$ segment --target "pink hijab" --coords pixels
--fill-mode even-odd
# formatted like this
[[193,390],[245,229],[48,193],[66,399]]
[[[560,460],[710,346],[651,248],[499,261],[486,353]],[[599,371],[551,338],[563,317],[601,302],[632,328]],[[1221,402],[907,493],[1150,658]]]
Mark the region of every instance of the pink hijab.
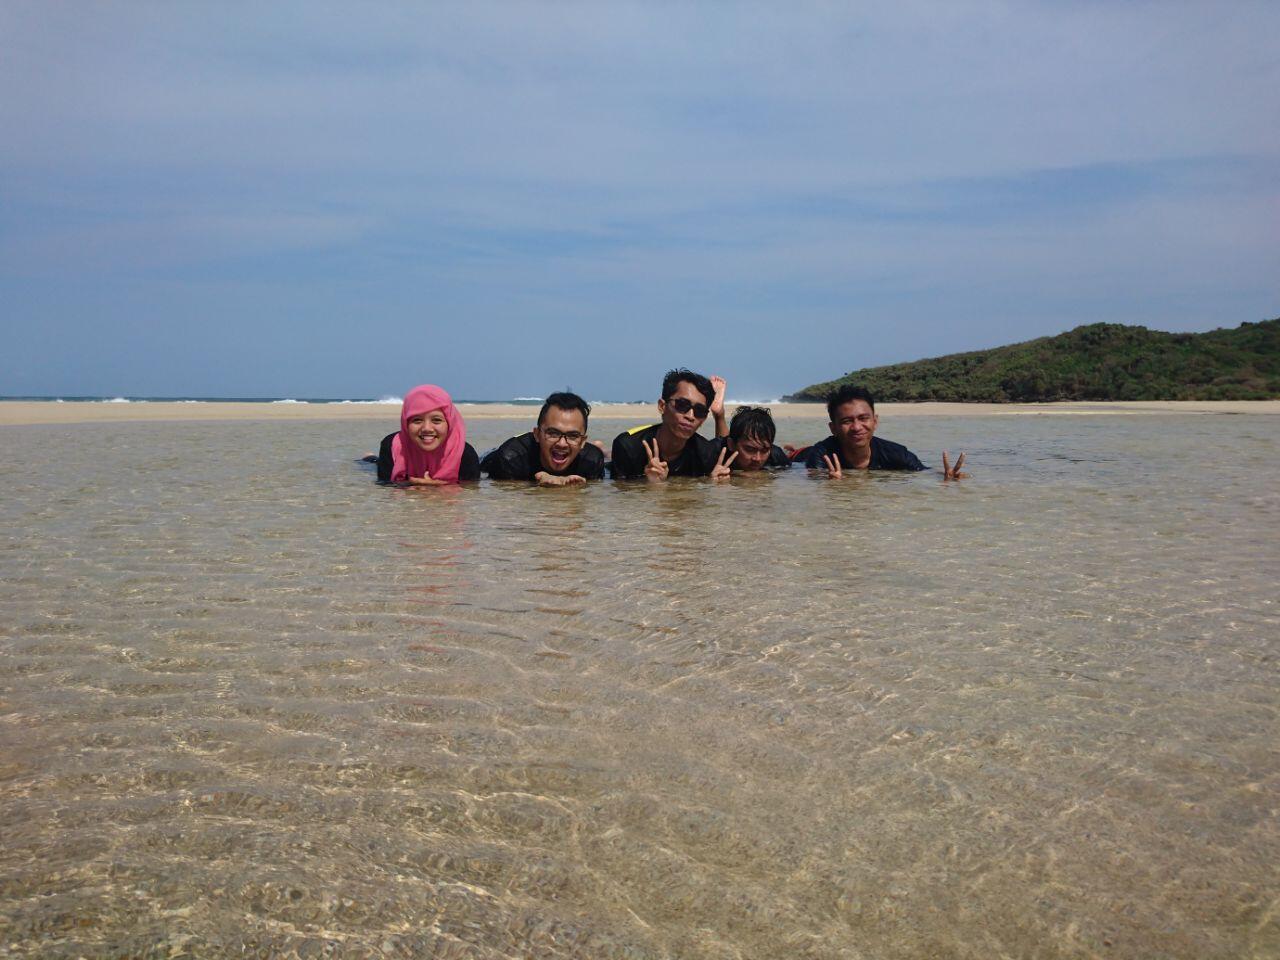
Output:
[[[401,431],[392,441],[393,468],[391,482],[406,482],[409,478],[427,476],[450,483],[458,482],[461,461],[465,446],[465,426],[448,393],[436,385],[420,385],[409,391],[403,402],[401,416]],[[408,424],[412,417],[425,414],[437,410],[442,411],[448,424],[448,434],[442,446],[431,452],[423,451],[410,437]]]

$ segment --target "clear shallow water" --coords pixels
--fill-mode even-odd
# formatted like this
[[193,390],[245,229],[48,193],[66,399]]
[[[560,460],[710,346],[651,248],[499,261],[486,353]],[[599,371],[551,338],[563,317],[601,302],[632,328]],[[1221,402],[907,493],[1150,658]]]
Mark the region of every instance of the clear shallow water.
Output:
[[[935,475],[852,477],[838,483],[806,476],[543,491],[508,485],[430,492],[378,488],[352,459],[383,436],[368,423],[193,423],[3,428],[0,572],[0,956],[364,955],[501,958],[1270,957],[1280,955],[1279,690],[1280,424],[1268,417],[1109,417],[902,419],[881,429],[935,463],[942,445],[969,450],[974,479],[945,486]],[[477,420],[469,436],[483,450],[525,424]],[[784,421],[781,441],[813,440],[809,426]]]

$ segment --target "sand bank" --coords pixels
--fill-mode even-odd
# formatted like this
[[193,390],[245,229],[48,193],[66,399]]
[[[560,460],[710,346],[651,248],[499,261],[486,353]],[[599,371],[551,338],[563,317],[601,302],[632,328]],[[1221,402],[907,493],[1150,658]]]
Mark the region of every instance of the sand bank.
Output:
[[[397,404],[334,404],[215,402],[64,402],[0,401],[0,426],[110,422],[261,420],[265,421],[372,420],[393,423],[399,418]],[[1122,415],[1181,414],[1280,414],[1280,400],[1262,401],[1075,402],[1036,404],[942,403],[880,404],[877,409],[883,418],[927,416]],[[466,419],[534,419],[537,407],[511,404],[461,404]],[[642,421],[655,415],[653,404],[600,404],[593,407],[592,419]],[[770,403],[773,416],[826,421],[826,410],[821,404]]]

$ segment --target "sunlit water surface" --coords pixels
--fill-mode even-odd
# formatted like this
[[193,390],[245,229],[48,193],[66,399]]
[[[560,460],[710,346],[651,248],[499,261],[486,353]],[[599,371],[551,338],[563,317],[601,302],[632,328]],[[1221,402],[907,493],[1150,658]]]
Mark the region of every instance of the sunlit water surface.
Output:
[[[0,671],[0,954],[48,957],[356,956],[658,958],[1274,957],[1280,955],[1280,781],[1277,666],[1280,653],[1280,420],[1251,416],[902,419],[881,429],[935,463],[943,446],[968,449],[973,479],[945,485],[936,474],[857,476],[835,482],[801,472],[716,485],[701,480],[544,491],[500,484],[421,492],[378,487],[354,460],[386,432],[367,423],[192,423],[3,428]],[[471,437],[480,450],[525,427],[524,422],[474,422]],[[811,425],[783,422],[780,441],[813,440]]]

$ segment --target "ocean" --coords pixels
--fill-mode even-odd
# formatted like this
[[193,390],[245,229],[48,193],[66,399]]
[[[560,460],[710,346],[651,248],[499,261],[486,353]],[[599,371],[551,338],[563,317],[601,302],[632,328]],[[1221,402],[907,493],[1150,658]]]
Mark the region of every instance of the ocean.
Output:
[[[946,483],[936,473],[827,477],[796,470],[773,476],[545,490],[493,483],[426,491],[379,487],[359,458],[396,424],[392,407],[386,422],[147,422],[3,427],[0,573],[0,955],[43,957],[410,956],[476,958],[1227,958],[1280,956],[1280,601],[1280,419],[1262,416],[911,417],[880,429],[935,465],[942,449],[967,450],[972,479]],[[480,451],[529,426],[523,419],[469,424],[469,439]],[[780,420],[779,442],[812,442],[812,421]]]

